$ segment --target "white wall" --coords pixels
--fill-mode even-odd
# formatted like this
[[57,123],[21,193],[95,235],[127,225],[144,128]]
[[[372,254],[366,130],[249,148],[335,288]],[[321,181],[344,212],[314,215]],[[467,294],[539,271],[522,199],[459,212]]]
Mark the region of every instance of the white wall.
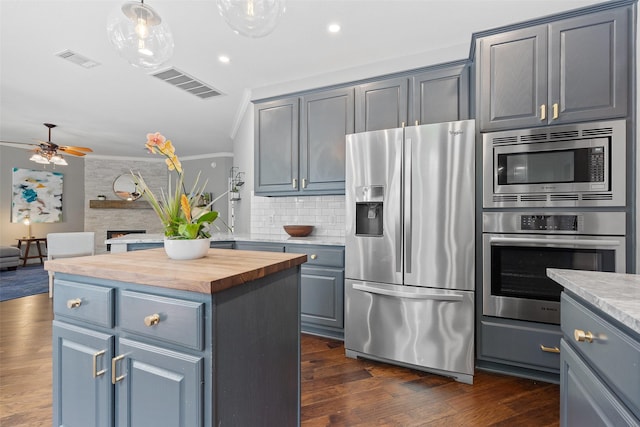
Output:
[[246,109],[237,131],[233,146],[234,148],[234,166],[238,167],[238,170],[245,173],[245,184],[240,189],[241,200],[232,202],[232,208],[234,212],[234,232],[245,234],[251,232],[251,210],[252,198],[254,191],[254,113],[253,104],[250,104]]

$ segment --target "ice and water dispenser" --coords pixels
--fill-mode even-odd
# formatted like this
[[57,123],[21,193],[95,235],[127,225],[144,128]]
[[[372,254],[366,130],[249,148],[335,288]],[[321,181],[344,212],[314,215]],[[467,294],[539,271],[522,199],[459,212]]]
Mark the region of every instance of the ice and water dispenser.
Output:
[[383,216],[384,194],[384,186],[362,186],[356,188],[356,236],[383,236]]

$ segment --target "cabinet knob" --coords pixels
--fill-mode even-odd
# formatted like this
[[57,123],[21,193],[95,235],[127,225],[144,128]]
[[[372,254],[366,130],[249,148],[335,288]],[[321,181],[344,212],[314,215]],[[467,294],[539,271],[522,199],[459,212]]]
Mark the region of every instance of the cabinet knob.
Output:
[[156,325],[160,322],[160,315],[156,313],[153,314],[145,317],[144,320],[144,324],[149,327]]
[[72,299],[68,300],[66,304],[69,309],[71,309],[79,307],[81,305],[82,301],[80,298],[74,298],[76,299]]
[[316,254],[312,254],[311,253],[310,258],[313,260],[317,259],[317,255]]
[[589,343],[593,342],[593,334],[589,331],[586,332],[582,330],[576,329],[574,331],[574,337],[576,341],[581,342],[589,342]]

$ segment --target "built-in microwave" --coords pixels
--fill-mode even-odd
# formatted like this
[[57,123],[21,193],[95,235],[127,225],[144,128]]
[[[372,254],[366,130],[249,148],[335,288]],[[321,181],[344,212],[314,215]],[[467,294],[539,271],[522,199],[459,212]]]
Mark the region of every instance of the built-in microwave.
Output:
[[483,208],[503,207],[608,206],[625,207],[626,177],[626,125],[624,120],[556,126],[537,129],[517,130],[483,134]]

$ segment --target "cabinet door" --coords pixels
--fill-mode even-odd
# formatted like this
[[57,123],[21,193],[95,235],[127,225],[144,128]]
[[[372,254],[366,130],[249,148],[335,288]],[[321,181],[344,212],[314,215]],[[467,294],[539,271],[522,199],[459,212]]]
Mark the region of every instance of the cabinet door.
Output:
[[357,132],[371,131],[385,129],[391,129],[401,127],[408,122],[409,78],[394,78],[361,85],[356,88],[356,122],[355,126]]
[[570,345],[562,338],[561,345],[560,418],[560,426],[640,426],[640,421],[630,413],[627,409],[611,392],[599,378],[583,361]]
[[107,427],[113,425],[113,405],[110,363],[113,356],[114,336],[54,320],[53,325],[53,353],[52,357],[53,369],[53,425],[68,427],[102,426]]
[[299,124],[299,99],[295,97],[256,105],[255,116],[255,194],[274,192],[298,192],[298,167],[299,161],[298,154],[299,138],[298,134]]
[[344,324],[344,271],[337,269],[310,267],[303,266],[301,270],[301,322],[309,324],[343,328]]
[[624,117],[627,112],[628,97],[629,49],[629,38],[628,33],[629,19],[628,8],[601,12],[561,21],[550,24],[549,91],[550,123],[560,123],[587,120],[597,120],[614,117]]
[[120,337],[118,352],[125,357],[115,362],[113,375],[116,380],[117,425],[121,427],[156,426],[195,427],[203,425],[203,387],[208,385],[204,384],[203,365],[202,358],[149,345]]
[[480,99],[479,114],[481,131],[546,125],[547,110],[547,25],[517,30],[483,38],[480,42],[480,59],[479,64],[480,82],[479,95]]
[[412,116],[408,125],[420,125],[469,119],[469,66],[461,65],[444,69],[425,72],[412,77],[413,103]]
[[330,191],[334,194],[340,193],[344,195],[345,167],[345,136],[354,132],[354,88],[344,88],[304,96],[302,100],[300,154],[300,175],[302,191]]

